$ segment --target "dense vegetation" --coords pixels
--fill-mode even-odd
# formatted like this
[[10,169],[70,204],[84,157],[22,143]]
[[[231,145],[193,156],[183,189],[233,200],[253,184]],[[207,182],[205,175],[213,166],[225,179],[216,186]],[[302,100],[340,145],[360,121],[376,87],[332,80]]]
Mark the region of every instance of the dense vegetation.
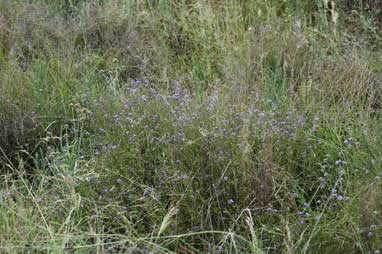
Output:
[[185,253],[382,253],[382,247],[382,103],[382,7],[380,1],[326,1],[240,0],[100,0],[96,1],[60,0],[4,0],[0,5],[0,253]]

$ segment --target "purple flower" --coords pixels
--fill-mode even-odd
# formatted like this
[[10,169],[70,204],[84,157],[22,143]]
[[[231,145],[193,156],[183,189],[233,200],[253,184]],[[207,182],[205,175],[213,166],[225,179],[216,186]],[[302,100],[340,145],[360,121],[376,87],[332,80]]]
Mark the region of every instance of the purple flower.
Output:
[[344,196],[338,195],[337,197],[337,201],[343,201],[344,198],[342,197]]
[[368,239],[369,238],[372,238],[373,236],[373,234],[370,230],[367,234]]
[[117,183],[122,183],[124,181],[120,178],[119,178],[117,179],[116,180]]
[[300,115],[297,119],[297,125],[301,127],[302,125],[303,127],[303,119]]
[[310,207],[310,204],[309,203],[305,203],[304,202],[303,207],[306,208]]
[[143,195],[146,196],[150,195],[152,193],[153,189],[152,187],[147,187],[144,192]]

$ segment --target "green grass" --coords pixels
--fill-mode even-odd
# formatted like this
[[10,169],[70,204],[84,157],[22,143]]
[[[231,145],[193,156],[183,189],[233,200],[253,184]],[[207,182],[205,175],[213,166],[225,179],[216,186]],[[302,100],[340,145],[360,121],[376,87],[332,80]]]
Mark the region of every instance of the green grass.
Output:
[[5,1],[0,5],[0,253],[289,253],[378,253],[382,251],[382,227],[380,223],[382,208],[382,156],[381,83],[382,79],[380,9],[378,2],[366,1],[371,8],[340,0],[332,13],[319,1],[246,0],[242,1],[215,0],[79,1]]

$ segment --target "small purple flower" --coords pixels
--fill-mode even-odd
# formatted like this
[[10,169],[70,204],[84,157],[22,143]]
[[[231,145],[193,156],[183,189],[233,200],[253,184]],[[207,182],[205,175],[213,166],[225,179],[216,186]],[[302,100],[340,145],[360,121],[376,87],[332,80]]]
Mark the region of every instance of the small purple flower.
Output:
[[301,127],[302,125],[303,127],[303,119],[300,115],[297,119],[297,125]]
[[111,190],[110,189],[106,187],[106,188],[103,189],[104,194],[105,193],[107,193]]
[[115,180],[117,181],[116,182],[120,184],[121,183],[124,181],[120,178],[119,178]]
[[292,197],[293,196],[295,198],[299,197],[298,196],[298,193],[293,193]]
[[337,197],[337,201],[343,201],[344,198],[342,197],[344,196],[338,195]]
[[326,179],[322,177],[319,177],[319,181],[322,183],[326,181]]
[[368,239],[369,238],[372,238],[373,236],[373,234],[370,230],[367,234]]
[[226,177],[225,175],[223,178],[224,181],[227,181],[228,179],[227,175]]
[[146,196],[150,195],[152,193],[153,189],[152,187],[147,187],[144,192],[143,195]]
[[308,203],[304,203],[303,206],[305,208],[309,208],[310,206],[310,204]]

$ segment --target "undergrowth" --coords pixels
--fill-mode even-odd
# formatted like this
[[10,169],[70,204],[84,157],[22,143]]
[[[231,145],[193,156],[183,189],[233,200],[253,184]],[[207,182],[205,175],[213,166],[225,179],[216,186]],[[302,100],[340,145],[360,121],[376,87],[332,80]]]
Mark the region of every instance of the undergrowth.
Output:
[[337,1],[336,5],[319,1],[218,1],[195,0],[185,1],[106,1],[31,1],[0,1],[0,253],[319,253],[380,253],[382,249],[382,196],[381,101],[382,63],[380,5],[377,1]]

